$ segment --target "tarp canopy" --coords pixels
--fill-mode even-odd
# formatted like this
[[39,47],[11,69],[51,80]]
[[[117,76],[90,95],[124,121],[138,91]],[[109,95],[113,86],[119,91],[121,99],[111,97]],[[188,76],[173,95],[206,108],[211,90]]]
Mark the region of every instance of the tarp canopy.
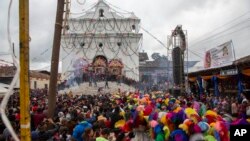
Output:
[[[0,86],[8,89],[10,86],[9,84],[1,83],[0,82]],[[19,81],[20,80],[18,80],[14,87],[14,89],[19,89],[20,88]]]
[[250,69],[244,69],[243,71],[242,69],[242,74],[249,76],[250,76]]
[[0,87],[9,88],[10,85],[2,83],[0,83]]

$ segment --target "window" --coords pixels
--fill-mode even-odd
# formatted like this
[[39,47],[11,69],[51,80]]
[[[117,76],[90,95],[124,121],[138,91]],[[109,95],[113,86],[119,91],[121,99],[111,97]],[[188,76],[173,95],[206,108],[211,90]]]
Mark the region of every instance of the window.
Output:
[[132,25],[132,31],[135,32],[136,28],[136,26],[134,25]]
[[121,46],[121,42],[118,42],[117,45],[120,46]]
[[99,44],[100,49],[103,45],[102,43],[99,43]]
[[82,42],[80,44],[81,47],[85,46],[85,44],[86,43]]
[[34,89],[38,88],[37,87],[37,83],[38,82],[34,81]]
[[45,89],[48,89],[48,84],[45,84]]
[[101,9],[99,11],[99,17],[104,17],[104,11],[105,10]]

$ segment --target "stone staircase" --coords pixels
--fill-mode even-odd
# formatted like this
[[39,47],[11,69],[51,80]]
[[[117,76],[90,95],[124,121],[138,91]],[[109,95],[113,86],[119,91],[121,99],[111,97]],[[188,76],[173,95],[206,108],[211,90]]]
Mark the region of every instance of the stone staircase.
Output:
[[123,83],[122,83],[119,85],[118,86],[116,82],[108,82],[109,88],[105,88],[105,82],[103,81],[100,82],[97,82],[97,87],[95,87],[92,83],[92,87],[91,85],[90,87],[88,82],[81,83],[80,85],[76,85],[69,88],[63,89],[65,90],[61,90],[57,93],[62,94],[69,93],[71,90],[74,95],[83,95],[81,94],[88,95],[94,95],[99,93],[98,90],[99,89],[101,89],[101,93],[109,93],[117,92],[119,87],[121,90],[122,91],[135,91],[135,88],[127,85]]

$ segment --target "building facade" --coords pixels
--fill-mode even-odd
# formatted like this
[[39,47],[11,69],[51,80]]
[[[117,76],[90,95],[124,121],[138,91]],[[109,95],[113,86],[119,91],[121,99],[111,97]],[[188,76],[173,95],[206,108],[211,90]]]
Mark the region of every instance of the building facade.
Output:
[[16,67],[12,65],[3,65],[5,66],[0,66],[0,83],[9,84],[10,84],[14,76],[16,71]]
[[129,16],[125,17],[126,16],[120,14],[102,0],[99,0],[96,5],[89,10],[85,12],[85,14],[79,17],[71,18],[68,19],[67,30],[62,36],[61,48],[62,64],[62,74],[64,78],[76,77],[81,76],[85,73],[90,73],[116,75],[116,76],[121,75],[134,80],[139,81],[139,56],[138,52],[142,35],[139,30],[140,19],[136,17],[133,13],[129,13]]
[[39,71],[31,70],[30,73],[30,88],[33,89],[48,89],[49,85],[50,78],[50,74]]
[[[30,84],[30,89],[48,89],[49,87],[50,76],[50,72],[46,71],[39,70],[41,71],[35,70],[30,70],[29,76]],[[16,67],[14,66],[0,66],[0,83],[6,84],[9,85],[11,83],[16,72]],[[18,88],[20,87],[20,83],[18,80],[14,88]],[[58,77],[58,84],[62,83],[60,81],[60,79],[61,75],[59,72]]]

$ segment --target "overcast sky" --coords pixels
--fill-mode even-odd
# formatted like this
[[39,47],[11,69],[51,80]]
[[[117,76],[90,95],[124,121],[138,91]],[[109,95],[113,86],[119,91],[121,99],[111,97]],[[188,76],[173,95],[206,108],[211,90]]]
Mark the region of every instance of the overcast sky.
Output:
[[[250,54],[250,52],[245,50],[250,47],[250,12],[250,0],[105,0],[120,8],[127,11],[134,12],[136,16],[140,18],[142,27],[143,27],[165,44],[167,44],[167,37],[176,26],[177,25],[182,25],[184,30],[187,30],[188,35],[189,55],[190,60],[200,60],[201,62],[205,51],[206,50],[229,40],[232,40],[234,45],[237,59]],[[55,18],[57,0],[30,0],[30,35],[31,39],[30,46],[30,62],[31,69],[48,69],[48,64],[50,64]],[[5,0],[0,0],[0,54],[8,52],[7,29],[7,21],[8,5],[9,1]],[[11,13],[11,34],[12,40],[15,44],[16,54],[18,54],[19,42],[18,38],[19,33],[18,28],[18,0],[13,0],[13,3]],[[146,51],[150,55],[154,52],[159,52],[162,54],[167,55],[167,50],[154,39],[142,30],[143,36],[143,46],[142,50]],[[82,5],[78,4],[77,1],[84,2],[84,0],[72,0],[72,5],[71,12],[80,12],[94,3],[95,3],[99,0],[86,0],[86,4]],[[0,59],[8,59],[11,57],[4,55],[0,55]],[[213,37],[212,35],[217,35]]]

